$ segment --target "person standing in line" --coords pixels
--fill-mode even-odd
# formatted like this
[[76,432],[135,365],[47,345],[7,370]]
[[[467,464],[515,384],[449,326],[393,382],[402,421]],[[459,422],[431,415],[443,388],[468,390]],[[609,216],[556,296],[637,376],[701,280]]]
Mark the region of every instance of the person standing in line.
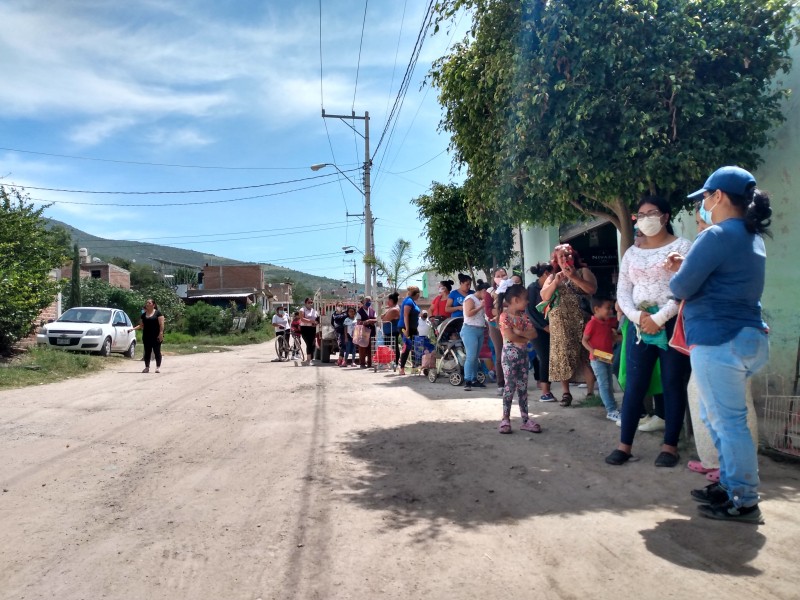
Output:
[[398,337],[400,333],[399,321],[401,316],[400,309],[397,305],[399,300],[399,295],[396,291],[387,296],[386,301],[386,310],[381,314],[382,327],[382,331],[386,345],[391,349],[393,363],[398,365],[400,358],[400,352],[398,346]]
[[553,301],[548,314],[551,340],[550,353],[549,376],[552,380],[561,381],[563,393],[560,406],[569,407],[574,399],[570,391],[570,382],[580,367],[582,347],[581,341],[584,325],[584,314],[580,306],[581,297],[592,296],[597,290],[596,278],[591,271],[582,261],[578,253],[568,244],[560,244],[554,248],[551,263],[553,271],[546,279],[541,291],[542,301]]
[[480,365],[479,354],[482,347],[486,329],[486,320],[483,300],[488,285],[478,278],[475,288],[475,292],[466,297],[463,304],[464,320],[460,335],[464,346],[466,355],[464,367],[464,391],[471,391],[472,387],[486,387],[477,381],[477,373]]
[[625,352],[625,384],[621,414],[621,429],[618,447],[604,459],[607,464],[622,465],[632,458],[631,450],[656,362],[660,362],[665,414],[665,427],[661,451],[655,459],[655,467],[674,468],[680,461],[677,447],[687,405],[687,387],[691,369],[688,358],[667,344],[674,330],[679,307],[669,287],[673,275],[664,269],[665,260],[673,252],[686,253],[692,245],[688,240],[675,236],[671,224],[671,207],[664,198],[652,196],[642,198],[638,204],[636,217],[639,230],[644,236],[639,246],[631,246],[625,253],[620,264],[617,292],[618,303],[629,320]]
[[503,310],[502,305],[497,306],[498,292],[499,288],[507,279],[507,270],[501,267],[496,269],[493,275],[494,287],[484,293],[484,310],[488,328],[491,343],[494,351],[495,371],[497,387],[497,395],[502,397],[505,384],[502,366],[502,358],[503,338],[499,328],[499,316]]
[[150,370],[151,354],[155,355],[156,368],[154,372],[159,373],[162,360],[161,347],[163,340],[165,323],[165,319],[162,313],[158,309],[156,302],[151,298],[146,301],[144,310],[141,316],[140,324],[130,329],[128,331],[142,330],[142,341],[144,349],[144,357],[145,367],[142,372],[148,374]]
[[[613,315],[614,311],[614,301],[607,299],[595,297],[591,300],[593,316],[585,328],[582,340],[583,346],[588,350],[591,367],[595,374],[601,398],[607,413],[607,419],[616,422],[620,420],[620,416],[613,390],[613,371],[612,366],[615,331],[618,325],[617,320]],[[606,356],[599,356],[600,351]]]
[[307,365],[314,365],[314,357],[316,345],[316,339],[317,325],[319,321],[319,313],[313,308],[313,298],[306,298],[300,312],[301,335],[306,345],[306,361],[302,364]]
[[433,326],[429,319],[427,310],[422,310],[420,316],[418,328],[419,334],[421,336],[429,337]]
[[416,286],[409,286],[407,289],[407,295],[400,307],[400,316],[398,325],[402,333],[404,345],[399,364],[400,369],[398,374],[405,375],[405,366],[414,344],[414,339],[418,334],[418,326],[420,309],[416,302],[420,294],[420,289]]
[[437,296],[433,298],[431,305],[431,320],[433,325],[437,327],[443,321],[450,317],[446,310],[446,305],[448,297],[452,289],[454,281],[450,280],[445,280],[440,282]]
[[499,429],[500,434],[508,434],[512,432],[510,421],[511,407],[515,390],[518,394],[521,419],[523,423],[520,430],[539,434],[542,430],[540,425],[528,417],[528,366],[527,343],[536,337],[536,330],[528,318],[525,310],[527,303],[527,289],[521,285],[513,285],[505,291],[505,298],[508,306],[500,317],[500,327],[504,340],[502,357],[505,381],[503,400],[503,414]]
[[355,307],[347,307],[346,318],[344,322],[346,339],[345,352],[345,362],[338,366],[342,367],[349,366],[357,366],[356,361],[356,352],[353,337],[355,327],[358,321]]
[[671,293],[685,301],[683,313],[686,340],[700,395],[701,416],[719,452],[719,482],[691,492],[692,498],[702,503],[699,509],[702,516],[713,519],[754,524],[764,523],[759,506],[759,482],[757,450],[747,425],[746,388],[750,378],[764,368],[769,359],[768,325],[763,321],[761,301],[765,283],[766,251],[763,236],[768,235],[772,212],[768,195],[756,187],[756,181],[752,174],[738,166],[727,166],[717,170],[708,178],[702,188],[690,195],[690,199],[702,200],[701,217],[710,227],[698,237],[688,254],[673,252],[667,256],[666,268],[675,274],[670,283]]
[[548,321],[535,307],[542,302],[541,292],[543,284],[554,269],[549,263],[538,263],[530,268],[530,272],[537,278],[527,287],[528,297],[527,313],[537,331],[537,336],[531,342],[536,353],[536,359],[539,369],[539,376],[538,380],[541,394],[538,402],[556,402],[555,398],[551,391],[551,384],[549,372],[550,352],[550,330]]
[[448,297],[445,309],[451,318],[458,317],[463,317],[463,312],[462,308],[464,299],[471,293],[471,287],[472,279],[469,275],[458,273],[459,287],[451,292]]
[[370,296],[363,296],[360,301],[360,306],[357,312],[357,318],[369,332],[369,339],[366,346],[362,346],[358,345],[359,365],[360,369],[372,368],[372,348],[373,342],[376,336],[376,324],[377,320],[375,311],[372,307],[372,300]]
[[331,324],[337,337],[337,343],[339,350],[339,357],[336,365],[340,367],[344,365],[347,342],[345,326],[344,324],[347,314],[342,304],[337,303],[333,312],[331,315]]

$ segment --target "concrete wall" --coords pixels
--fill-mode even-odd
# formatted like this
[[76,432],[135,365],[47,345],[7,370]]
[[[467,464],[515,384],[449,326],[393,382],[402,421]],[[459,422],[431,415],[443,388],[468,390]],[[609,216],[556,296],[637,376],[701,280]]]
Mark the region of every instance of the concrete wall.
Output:
[[[773,239],[766,239],[768,257],[766,289],[762,300],[765,318],[770,327],[771,358],[768,373],[772,390],[778,393],[790,393],[791,381],[794,377],[800,327],[800,267],[798,260],[800,253],[795,245],[800,238],[800,215],[794,179],[800,177],[797,170],[800,159],[800,48],[794,47],[791,52],[794,62],[794,68],[791,73],[780,78],[784,86],[791,89],[793,93],[785,104],[784,113],[788,119],[775,131],[775,144],[763,152],[764,163],[755,173],[759,188],[769,191],[773,209]],[[757,381],[754,393],[759,393]]]
[[524,281],[526,286],[531,284],[536,277],[529,272],[530,267],[539,262],[549,262],[554,247],[559,244],[559,232],[558,227],[543,227],[523,225],[521,229],[521,241],[522,263],[524,274]]

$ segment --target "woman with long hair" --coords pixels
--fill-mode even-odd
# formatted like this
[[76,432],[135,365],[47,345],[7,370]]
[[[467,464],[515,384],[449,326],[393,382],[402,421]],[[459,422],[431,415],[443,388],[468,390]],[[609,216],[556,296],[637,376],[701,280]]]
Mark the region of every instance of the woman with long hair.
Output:
[[145,367],[142,372],[149,374],[151,358],[151,353],[155,355],[156,368],[155,372],[160,374],[160,367],[162,362],[161,345],[163,341],[165,322],[164,316],[160,312],[154,299],[148,298],[145,303],[144,310],[141,315],[141,320],[139,324],[128,331],[130,331],[142,329],[142,340],[144,351],[144,357]]
[[584,324],[584,313],[581,307],[581,298],[593,295],[597,289],[596,278],[582,260],[577,251],[568,244],[560,244],[555,247],[551,257],[552,272],[546,277],[540,294],[543,301],[552,301],[548,315],[550,330],[550,351],[549,378],[562,383],[562,397],[560,405],[566,407],[570,406],[573,400],[570,390],[570,381],[576,373],[581,364],[582,340]]
[[399,295],[396,291],[387,296],[386,301],[386,308],[381,316],[382,326],[382,332],[386,343],[391,349],[394,363],[397,364],[399,361],[398,337],[400,332],[399,322],[401,313],[397,305],[399,300]]
[[486,387],[477,381],[477,372],[480,364],[479,359],[480,350],[483,344],[486,328],[486,323],[483,298],[489,286],[478,278],[475,288],[475,292],[467,296],[463,303],[464,317],[464,323],[460,332],[466,355],[464,367],[464,383],[465,391],[469,391],[474,387]]
[[316,337],[317,325],[319,322],[319,314],[313,306],[313,298],[305,298],[303,306],[300,311],[300,325],[301,335],[306,347],[306,361],[302,364],[309,365],[314,364],[314,357],[316,345]]
[[409,286],[407,289],[407,296],[403,301],[400,308],[400,316],[398,325],[403,336],[404,345],[399,364],[400,369],[398,374],[405,375],[405,366],[414,344],[414,339],[418,334],[418,326],[420,309],[416,302],[420,295],[420,289],[416,286]]
[[449,314],[446,310],[447,299],[452,290],[454,283],[452,280],[444,280],[439,283],[438,294],[433,299],[431,305],[431,320],[435,327],[445,319],[449,318]]
[[768,195],[757,188],[754,176],[740,167],[728,166],[714,172],[690,199],[701,199],[700,216],[709,228],[699,236],[688,254],[673,251],[667,258],[667,268],[676,274],[669,285],[673,294],[685,301],[683,314],[686,340],[691,350],[691,362],[700,394],[700,414],[719,452],[720,480],[703,489],[691,491],[693,498],[701,502],[700,515],[714,519],[758,524],[764,521],[759,507],[757,450],[747,426],[746,388],[748,380],[765,366],[769,359],[768,327],[763,320],[761,302],[765,279],[766,253],[763,236],[768,234],[772,212]]

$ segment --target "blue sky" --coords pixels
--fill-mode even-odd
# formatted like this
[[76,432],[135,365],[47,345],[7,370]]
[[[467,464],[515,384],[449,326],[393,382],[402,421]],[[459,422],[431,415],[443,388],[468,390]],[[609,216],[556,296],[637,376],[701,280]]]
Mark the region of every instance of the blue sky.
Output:
[[[329,114],[370,113],[371,144],[374,151],[409,60],[428,3],[422,0],[369,0],[367,7],[357,86],[356,79],[365,3],[340,0],[322,0],[322,79],[320,75],[320,0],[249,2],[239,1],[143,0],[128,2],[77,0],[44,3],[31,0],[4,0],[0,6],[0,43],[4,80],[0,90],[0,176],[3,182],[24,185],[34,200],[56,202],[45,214],[100,237],[151,242],[203,251],[246,261],[269,262],[339,279],[349,270],[341,247],[352,244],[363,250],[363,226],[358,218],[346,219],[346,212],[362,213],[364,196],[331,168],[312,173],[310,164],[333,161],[360,185],[359,167],[364,161],[363,141],[339,120],[320,118],[321,103]],[[443,54],[451,40],[460,38],[468,21],[464,19],[458,30],[427,38],[392,136],[385,140],[374,160],[372,206],[376,224],[376,252],[384,257],[399,236],[411,241],[415,256],[424,250],[421,225],[409,200],[427,191],[432,180],[451,181],[447,136],[436,132],[441,115],[434,89],[420,87],[432,61]],[[96,194],[35,190],[30,187],[70,190],[129,192],[203,190],[261,185],[250,189],[188,194]],[[265,184],[320,177],[281,185]],[[281,195],[237,200],[277,192]]]

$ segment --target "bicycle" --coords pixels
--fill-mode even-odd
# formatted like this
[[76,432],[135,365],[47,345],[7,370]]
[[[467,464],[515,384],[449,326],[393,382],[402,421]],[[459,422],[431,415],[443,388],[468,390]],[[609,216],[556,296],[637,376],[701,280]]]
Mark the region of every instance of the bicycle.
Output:
[[279,333],[276,338],[275,343],[275,347],[277,358],[281,361],[285,361],[289,359],[290,345],[287,339],[287,335],[283,333]]
[[305,353],[302,347],[302,342],[301,337],[296,335],[292,335],[292,342],[289,346],[289,354],[291,359],[298,360],[298,358],[301,362],[305,362]]

